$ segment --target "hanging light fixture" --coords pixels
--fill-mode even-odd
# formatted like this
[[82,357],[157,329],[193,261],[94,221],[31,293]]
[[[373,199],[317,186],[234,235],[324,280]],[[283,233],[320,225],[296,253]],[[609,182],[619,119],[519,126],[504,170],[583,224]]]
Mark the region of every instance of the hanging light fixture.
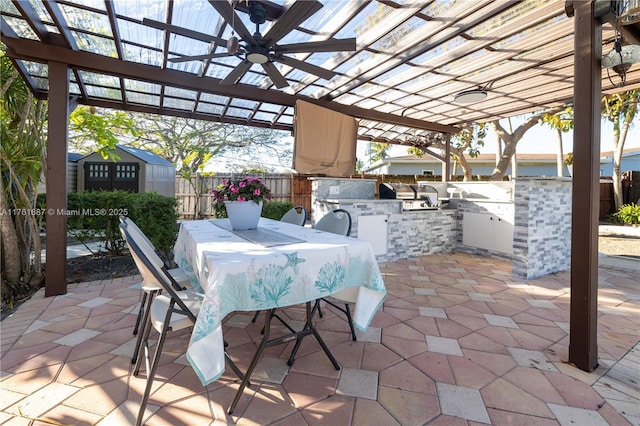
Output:
[[[232,30],[232,34],[231,36],[227,41],[227,52],[230,54],[235,54],[238,52],[239,48],[239,41],[238,37],[235,36],[235,11],[232,16],[232,22],[231,26]],[[231,1],[232,8],[234,8],[233,1],[234,0]]]
[[232,33],[233,34],[227,41],[227,52],[230,54],[234,54],[238,52],[239,48],[239,39]]
[[454,102],[460,104],[469,104],[478,102],[483,100],[487,98],[488,94],[488,90],[493,86],[494,81],[491,81],[483,86],[479,86],[473,89],[462,91],[454,95]]
[[632,65],[640,60],[640,46],[636,45],[629,45],[621,46],[618,43],[613,49],[602,58],[602,66],[612,69],[619,75],[623,75]]
[[[615,17],[614,28],[614,45],[613,49],[602,57],[601,65],[607,69],[607,74],[610,81],[614,86],[622,87],[626,81],[626,73],[631,66],[640,60],[640,46],[636,45],[623,45],[620,30],[620,24],[623,16],[630,16],[629,11],[635,9],[629,9],[627,2],[624,7],[614,8],[613,11]],[[620,82],[617,86],[613,81],[609,73],[610,68],[620,77]],[[640,11],[640,0],[639,0],[637,9]]]
[[454,102],[461,104],[468,104],[478,102],[484,100],[487,96],[487,92],[481,88],[476,88],[478,89],[473,89],[464,91],[457,93],[454,97]]

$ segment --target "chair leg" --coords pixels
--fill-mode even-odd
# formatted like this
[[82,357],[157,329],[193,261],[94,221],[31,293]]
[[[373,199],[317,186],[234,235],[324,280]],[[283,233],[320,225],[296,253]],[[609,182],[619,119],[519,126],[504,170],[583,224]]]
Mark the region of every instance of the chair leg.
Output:
[[357,340],[352,318],[349,305],[345,303],[345,313],[347,317],[352,336],[352,340],[355,341]]
[[138,329],[144,312],[145,304],[147,297],[147,292],[143,290],[142,300],[141,301],[139,310],[134,328],[133,333],[135,337],[138,333]]
[[[148,293],[148,295],[145,291],[142,302],[144,304],[146,300],[145,308],[141,318],[138,318],[138,323],[143,323],[143,328],[142,333],[138,333],[134,330],[134,335],[137,333],[137,336],[136,343],[132,357],[132,364],[136,364],[137,360],[138,360],[140,348],[142,343],[144,331],[149,321],[150,310],[151,304],[155,295],[156,291],[155,290]],[[136,328],[139,327],[137,323]]]
[[[169,324],[171,313],[171,307],[167,313],[162,331],[160,334],[153,359],[150,364],[147,376],[147,381],[140,407],[136,423],[136,426],[141,426],[144,418],[144,414],[151,390],[161,354],[162,349],[167,332],[170,326]],[[146,342],[147,348],[148,346],[148,342]]]
[[137,349],[140,351],[142,348],[145,352],[145,357],[141,356],[138,354],[135,365],[133,373],[136,377],[139,373],[143,357],[146,362],[147,373],[149,370],[149,365],[148,361],[149,355],[149,345],[148,341],[152,326],[150,321],[145,322],[147,323],[143,323],[142,337],[141,342],[141,347]]
[[[227,361],[230,367],[235,373],[242,381],[244,380],[245,376],[233,361],[225,350],[224,354]],[[251,382],[247,379],[247,386],[251,386]]]
[[343,308],[342,308],[336,304],[331,301],[326,299],[321,299],[323,300],[328,304],[343,312],[346,315],[350,329],[353,341],[357,341],[356,336],[352,318],[350,310],[349,304],[345,303]]
[[255,311],[254,315],[251,321],[253,323],[255,323],[261,311],[259,310],[257,311]]

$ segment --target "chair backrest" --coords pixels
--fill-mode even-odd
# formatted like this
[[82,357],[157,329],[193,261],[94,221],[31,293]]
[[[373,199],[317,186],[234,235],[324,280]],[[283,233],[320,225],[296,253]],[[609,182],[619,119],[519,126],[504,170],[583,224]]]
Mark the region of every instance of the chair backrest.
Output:
[[306,217],[307,213],[305,208],[302,206],[297,206],[292,208],[284,214],[280,221],[299,225],[303,226],[306,221]]
[[163,262],[155,253],[143,244],[139,245],[140,241],[140,237],[135,237],[128,231],[126,223],[121,223],[120,230],[134,260],[140,272],[143,277],[149,276],[162,287],[163,293],[172,298],[172,305],[177,304],[182,314],[186,315],[195,323],[196,319],[196,315],[189,309],[181,298],[177,295],[176,290],[183,290],[175,281],[165,267]]
[[144,233],[137,225],[134,221],[127,217],[128,216],[120,215],[119,218],[120,222],[126,224],[127,228],[131,231],[134,231],[139,234],[144,241],[150,246],[152,247],[154,252],[156,251],[155,247],[153,244]]
[[352,221],[349,212],[343,209],[335,209],[324,216],[317,222],[314,228],[320,230],[346,236],[350,235]]
[[[177,291],[183,290],[183,289],[168,272],[162,259],[157,254],[153,245],[140,229],[136,226],[134,222],[130,220],[125,220],[120,225],[120,230],[131,252],[131,243],[135,242],[136,246],[144,253],[146,258],[168,275],[171,286]],[[136,264],[143,278],[143,280],[147,285],[150,284],[161,285],[155,277],[147,272],[143,273],[144,269],[136,261]]]

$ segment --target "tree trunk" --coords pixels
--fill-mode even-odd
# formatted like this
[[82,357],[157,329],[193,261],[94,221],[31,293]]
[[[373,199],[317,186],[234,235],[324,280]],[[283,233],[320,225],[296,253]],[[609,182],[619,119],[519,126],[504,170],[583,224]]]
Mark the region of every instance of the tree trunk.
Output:
[[3,274],[9,287],[16,287],[19,283],[22,269],[21,265],[20,250],[16,230],[11,216],[9,213],[9,206],[6,199],[4,188],[0,192],[0,238],[2,253],[2,265]]
[[622,189],[621,163],[624,144],[620,141],[625,141],[627,132],[630,124],[625,120],[622,124],[622,127],[619,132],[614,132],[614,138],[613,171],[612,176],[613,182],[615,211],[618,211],[624,202],[623,198]]
[[564,176],[564,160],[562,140],[562,132],[560,129],[556,129],[557,143],[558,150],[557,151],[557,176],[562,177]]
[[499,161],[490,178],[491,181],[499,181],[503,180],[504,176],[513,156],[515,152],[515,145],[518,143],[504,142],[504,149]]
[[463,172],[463,181],[471,181],[473,180],[472,175],[472,170],[469,164],[466,159],[463,155],[460,155],[458,160]]

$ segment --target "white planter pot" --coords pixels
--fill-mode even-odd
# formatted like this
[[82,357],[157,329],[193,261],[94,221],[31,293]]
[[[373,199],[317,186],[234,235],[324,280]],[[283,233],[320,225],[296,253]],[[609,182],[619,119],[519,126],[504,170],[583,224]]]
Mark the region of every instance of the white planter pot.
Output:
[[233,229],[238,230],[256,229],[258,224],[262,209],[263,202],[256,203],[252,201],[224,201],[227,212],[227,215]]

